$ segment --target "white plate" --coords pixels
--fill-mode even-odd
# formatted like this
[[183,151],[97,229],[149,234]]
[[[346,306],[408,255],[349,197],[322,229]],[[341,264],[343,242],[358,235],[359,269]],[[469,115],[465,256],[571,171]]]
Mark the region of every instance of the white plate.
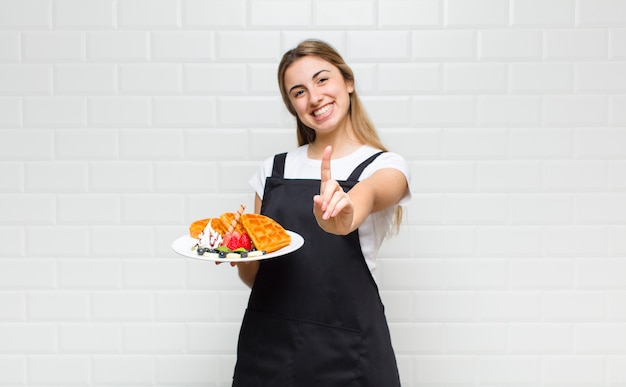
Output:
[[173,242],[172,247],[175,252],[189,258],[192,258],[211,261],[228,262],[241,262],[261,260],[273,258],[288,254],[300,248],[304,244],[304,240],[302,236],[292,231],[286,230],[291,237],[291,243],[288,245],[276,251],[259,256],[243,258],[217,258],[209,256],[200,256],[193,248],[198,242],[198,240],[188,235],[181,236]]

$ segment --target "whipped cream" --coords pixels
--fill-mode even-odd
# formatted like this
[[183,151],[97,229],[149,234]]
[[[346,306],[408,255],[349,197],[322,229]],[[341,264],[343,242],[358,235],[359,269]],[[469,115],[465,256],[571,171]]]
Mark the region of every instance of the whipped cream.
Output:
[[223,239],[221,235],[213,229],[211,225],[212,219],[210,220],[205,228],[199,236],[199,241],[198,245],[203,248],[215,249],[221,245]]

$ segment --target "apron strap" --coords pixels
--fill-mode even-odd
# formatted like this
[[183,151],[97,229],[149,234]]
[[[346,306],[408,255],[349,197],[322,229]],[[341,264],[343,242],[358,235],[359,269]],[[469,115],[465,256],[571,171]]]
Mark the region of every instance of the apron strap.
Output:
[[280,154],[275,154],[274,159],[272,173],[271,177],[276,178],[282,178],[284,177],[284,173],[285,163],[287,153],[282,153]]
[[381,151],[373,155],[364,161],[358,166],[357,166],[348,178],[347,181],[351,181],[356,182],[359,180],[360,176],[365,168],[371,164],[375,159],[383,153],[385,152]]

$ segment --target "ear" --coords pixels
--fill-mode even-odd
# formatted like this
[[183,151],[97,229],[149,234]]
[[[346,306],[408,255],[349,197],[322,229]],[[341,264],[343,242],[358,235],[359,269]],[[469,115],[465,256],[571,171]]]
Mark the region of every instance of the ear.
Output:
[[351,94],[354,92],[354,82],[349,80],[345,80],[348,93]]

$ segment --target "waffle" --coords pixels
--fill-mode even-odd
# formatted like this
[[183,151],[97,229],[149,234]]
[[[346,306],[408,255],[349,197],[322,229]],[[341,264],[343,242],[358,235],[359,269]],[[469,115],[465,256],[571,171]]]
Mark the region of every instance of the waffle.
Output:
[[[222,214],[221,213],[220,218],[223,228],[219,228],[212,227],[222,235],[224,235],[227,233],[228,229],[235,217],[236,213],[232,212],[226,212]],[[235,226],[233,231],[241,234],[246,232],[244,226],[240,220]]]
[[241,215],[241,222],[250,236],[251,239],[254,245],[257,250],[263,250],[270,253],[291,244],[291,237],[282,226],[272,219],[263,215],[251,213]]
[[198,239],[208,223],[212,220],[211,227],[218,232],[223,235],[221,229],[223,229],[222,221],[218,218],[206,218],[199,220],[195,221],[190,225],[189,229],[191,237]]

